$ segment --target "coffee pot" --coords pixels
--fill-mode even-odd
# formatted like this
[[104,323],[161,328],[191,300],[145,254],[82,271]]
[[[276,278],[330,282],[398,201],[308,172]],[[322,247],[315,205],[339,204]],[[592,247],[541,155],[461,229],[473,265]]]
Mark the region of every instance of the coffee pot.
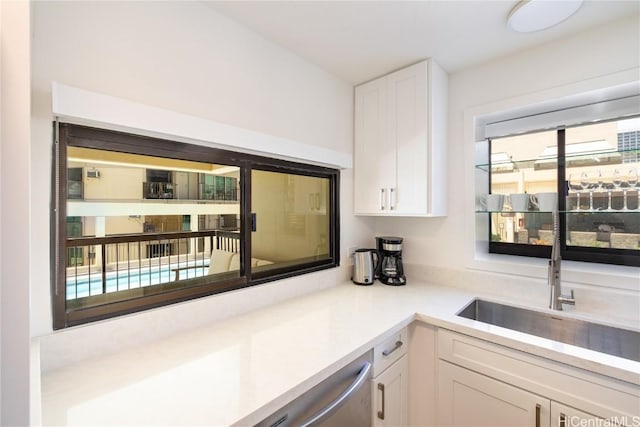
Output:
[[403,238],[399,237],[385,236],[381,237],[376,237],[378,250],[381,260],[377,269],[377,278],[384,284],[395,286],[401,286],[406,284],[406,279],[404,272],[402,261],[402,246]]
[[376,271],[378,270],[380,262],[380,256],[378,251],[374,249],[357,249],[353,255],[353,272],[351,280],[358,285],[370,285],[374,283]]

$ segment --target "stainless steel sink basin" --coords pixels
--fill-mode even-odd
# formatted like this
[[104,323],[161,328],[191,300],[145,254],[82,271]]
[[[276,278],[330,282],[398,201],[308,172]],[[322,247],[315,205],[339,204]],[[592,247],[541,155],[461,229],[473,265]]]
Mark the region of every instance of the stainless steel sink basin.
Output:
[[458,316],[553,340],[612,355],[640,362],[640,332],[557,316],[550,313],[540,312],[492,302],[480,299],[476,299],[458,313]]

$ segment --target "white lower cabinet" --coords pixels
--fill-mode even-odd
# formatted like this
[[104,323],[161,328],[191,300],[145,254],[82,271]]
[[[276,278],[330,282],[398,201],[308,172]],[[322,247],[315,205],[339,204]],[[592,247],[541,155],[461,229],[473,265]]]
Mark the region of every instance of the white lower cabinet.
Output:
[[635,384],[607,377],[475,338],[438,328],[437,335],[437,350],[438,354],[437,373],[438,380],[437,413],[438,426],[517,426],[521,427],[626,426],[640,425],[640,387]]
[[407,426],[408,404],[408,376],[409,368],[407,355],[404,355],[397,361],[379,375],[372,380],[373,384],[372,388],[373,416],[373,426],[382,427],[396,427]]
[[408,425],[408,402],[409,380],[408,341],[408,330],[404,328],[381,341],[374,349],[373,377],[371,381],[372,405],[372,425],[378,427],[403,427]]
[[446,426],[470,426],[511,427],[515,426],[548,427],[550,419],[549,415],[550,401],[542,397],[449,363],[444,361],[438,362],[439,416],[439,425]]
[[551,426],[556,427],[606,426],[607,427],[640,425],[640,415],[636,417],[614,416],[607,419],[591,414],[557,402],[551,401]]
[[419,321],[415,321],[409,327],[409,347],[408,351],[410,376],[409,380],[408,427],[437,427],[436,409],[437,395],[437,364],[436,339],[437,327]]
[[[441,360],[438,364],[438,388],[440,392],[439,401],[439,426],[479,426],[502,427],[523,426],[551,427],[624,426],[633,425],[633,418],[621,416],[606,419],[551,400]],[[637,417],[635,423],[640,421]]]

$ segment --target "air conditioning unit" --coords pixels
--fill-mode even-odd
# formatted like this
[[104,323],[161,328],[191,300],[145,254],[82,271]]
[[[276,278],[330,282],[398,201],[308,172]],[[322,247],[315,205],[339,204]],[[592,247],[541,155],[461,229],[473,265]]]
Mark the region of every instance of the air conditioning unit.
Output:
[[87,178],[100,178],[100,171],[93,169],[95,170],[87,170],[86,173]]

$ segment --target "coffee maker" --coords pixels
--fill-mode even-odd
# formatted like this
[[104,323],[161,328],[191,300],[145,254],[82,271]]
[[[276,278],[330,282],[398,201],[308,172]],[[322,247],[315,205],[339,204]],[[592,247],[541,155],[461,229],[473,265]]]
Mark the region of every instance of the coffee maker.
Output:
[[388,285],[397,286],[405,285],[406,283],[402,262],[402,246],[403,238],[388,236],[376,237],[377,245],[377,249],[380,255],[381,260],[378,264],[377,277],[381,282]]

